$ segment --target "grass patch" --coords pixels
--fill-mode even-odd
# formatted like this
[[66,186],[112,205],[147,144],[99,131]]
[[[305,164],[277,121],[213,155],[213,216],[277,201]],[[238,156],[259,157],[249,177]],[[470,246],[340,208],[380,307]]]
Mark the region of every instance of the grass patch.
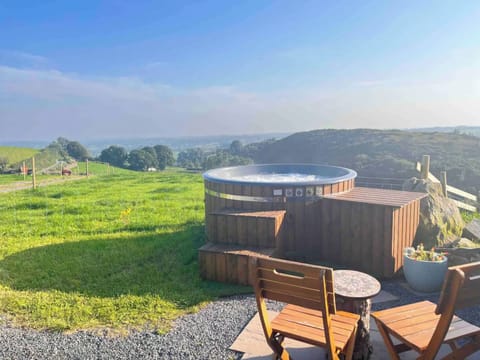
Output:
[[0,157],[4,157],[8,159],[8,165],[17,163],[24,160],[28,159],[35,155],[40,151],[36,149],[7,146],[0,146]]
[[172,319],[184,313],[195,311],[203,304],[219,296],[249,291],[249,288],[202,281],[198,273],[197,250],[204,242],[203,182],[200,175],[171,170],[161,173],[138,173],[125,170],[110,176],[96,176],[87,180],[71,182],[32,190],[4,194],[0,195],[0,311],[21,325],[58,330],[74,330],[92,328],[108,328],[121,331],[131,328],[151,327],[162,333],[169,329]]
[[478,212],[474,212],[476,213],[465,211],[461,211],[461,214],[462,218],[466,224],[467,224],[473,220],[476,219],[480,219],[480,213]]

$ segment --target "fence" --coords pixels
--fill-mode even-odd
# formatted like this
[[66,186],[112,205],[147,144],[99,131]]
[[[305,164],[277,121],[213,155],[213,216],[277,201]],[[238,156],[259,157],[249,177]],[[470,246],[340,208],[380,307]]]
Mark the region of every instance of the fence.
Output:
[[440,183],[442,187],[443,194],[450,199],[456,203],[457,207],[468,211],[475,212],[480,211],[480,197],[469,193],[449,185],[448,186],[447,180],[447,176],[446,171],[442,171],[439,179],[432,174],[429,170],[430,164],[430,155],[424,155],[421,163],[419,162],[416,163],[416,170],[420,172],[422,179],[427,179],[433,182]]
[[355,184],[361,187],[376,188],[385,189],[398,190],[402,190],[402,185],[406,179],[400,178],[390,178],[368,177],[362,177],[358,176],[355,180]]

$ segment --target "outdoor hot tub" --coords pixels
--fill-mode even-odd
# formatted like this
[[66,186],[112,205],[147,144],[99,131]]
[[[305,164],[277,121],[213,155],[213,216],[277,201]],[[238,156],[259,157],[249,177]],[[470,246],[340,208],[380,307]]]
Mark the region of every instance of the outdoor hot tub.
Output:
[[355,171],[346,168],[326,165],[306,164],[268,164],[264,165],[253,165],[221,168],[208,171],[204,175],[206,196],[208,205],[207,211],[214,211],[222,208],[268,210],[282,207],[281,203],[292,201],[307,201],[323,195],[349,191],[354,187],[354,180],[357,175]]
[[203,175],[205,188],[205,220],[207,243],[200,251],[202,276],[208,279],[245,284],[250,283],[249,277],[253,274],[248,258],[252,256],[275,256],[302,261],[321,261],[388,277],[393,275],[403,266],[403,248],[412,244],[419,221],[420,201],[426,194],[392,190],[355,187],[356,171],[346,168],[326,165],[308,164],[266,164],[221,168],[208,171]]

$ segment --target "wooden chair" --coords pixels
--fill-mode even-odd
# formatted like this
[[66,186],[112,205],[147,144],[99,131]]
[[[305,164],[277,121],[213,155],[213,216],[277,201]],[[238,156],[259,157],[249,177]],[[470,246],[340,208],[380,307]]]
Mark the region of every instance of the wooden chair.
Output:
[[[427,360],[434,359],[437,354],[442,343],[446,343],[450,345],[452,352],[442,359],[464,359],[480,349],[480,328],[469,323],[454,315],[455,310],[480,304],[480,262],[448,268],[438,303],[438,306],[428,301],[424,301],[372,313],[392,359],[400,359],[398,354],[405,351],[414,350],[421,355],[417,359]],[[394,345],[391,337],[401,340],[400,344]],[[462,346],[458,347],[457,340],[464,339]]]
[[[283,339],[287,337],[321,347],[326,348],[330,359],[339,359],[339,354],[345,354],[347,359],[351,359],[354,347],[357,324],[359,319],[358,315],[336,310],[333,286],[333,270],[329,268],[270,258],[251,258],[255,265],[255,280],[254,285],[257,304],[260,318],[267,342],[274,352],[274,358],[284,360],[290,359],[290,355],[282,345]],[[283,310],[270,322],[264,299],[269,299],[287,303]]]

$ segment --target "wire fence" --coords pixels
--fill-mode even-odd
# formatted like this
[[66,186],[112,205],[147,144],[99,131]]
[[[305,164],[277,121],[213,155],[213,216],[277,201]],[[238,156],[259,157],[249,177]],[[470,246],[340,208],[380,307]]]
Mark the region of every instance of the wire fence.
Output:
[[361,187],[376,188],[385,189],[398,190],[402,190],[403,183],[408,179],[406,178],[391,178],[369,177],[362,177],[360,176],[355,179],[355,185]]

